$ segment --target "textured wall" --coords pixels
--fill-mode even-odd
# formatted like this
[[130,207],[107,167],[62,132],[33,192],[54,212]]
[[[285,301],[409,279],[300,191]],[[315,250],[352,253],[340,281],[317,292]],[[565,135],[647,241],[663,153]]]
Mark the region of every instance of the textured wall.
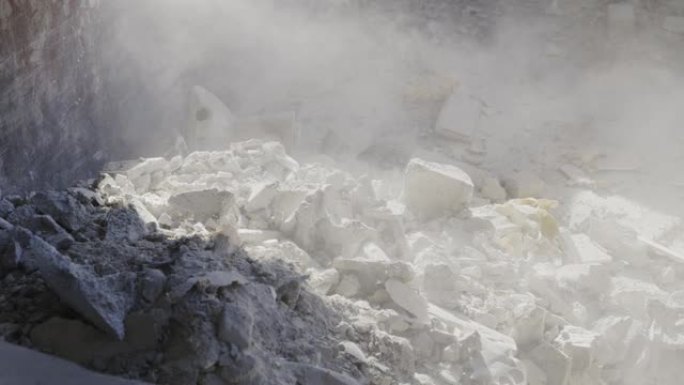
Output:
[[98,99],[100,81],[95,60],[97,45],[97,1],[82,0],[0,0],[0,188],[7,192],[48,185],[55,186],[71,182],[73,178],[88,174],[98,167],[103,154],[100,150],[109,130],[103,126],[97,126],[98,116],[106,105]]

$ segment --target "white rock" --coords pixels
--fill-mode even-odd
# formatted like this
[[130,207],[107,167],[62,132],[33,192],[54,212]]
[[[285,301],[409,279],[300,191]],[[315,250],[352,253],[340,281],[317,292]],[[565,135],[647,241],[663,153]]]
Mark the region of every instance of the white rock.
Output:
[[336,289],[336,293],[349,298],[353,298],[359,294],[361,290],[361,284],[359,278],[352,274],[348,274],[343,276],[338,285]]
[[407,207],[424,219],[430,219],[448,214],[450,212],[457,212],[466,207],[472,198],[474,186],[472,180],[464,171],[452,165],[430,162],[415,157],[409,163],[405,171],[404,200]]
[[570,357],[549,343],[544,342],[530,352],[530,357],[535,364],[544,372],[547,378],[546,385],[568,385],[568,379],[570,374],[571,364]]
[[587,263],[606,264],[612,262],[612,257],[601,247],[593,242],[591,238],[585,234],[571,234],[566,231],[561,231],[561,244],[567,258],[570,263]]
[[334,268],[330,268],[322,271],[310,271],[309,274],[310,276],[308,280],[309,285],[313,291],[320,295],[326,295],[330,294],[333,288],[339,283],[340,279],[340,275],[338,271]]
[[389,279],[385,284],[385,288],[394,303],[414,316],[420,323],[424,323],[428,321],[428,312],[427,301],[418,293],[407,285],[395,279]]
[[678,16],[666,16],[663,22],[663,28],[667,31],[680,34],[684,34],[684,17]]
[[441,110],[437,119],[435,130],[436,133],[450,139],[459,140],[467,140],[471,138],[475,132],[479,129],[481,120],[481,111],[482,107],[481,102],[472,97],[467,90],[461,87],[454,92],[446,101]]
[[571,359],[571,365],[572,371],[579,371],[587,369],[593,362],[593,352],[598,335],[585,329],[575,326],[568,325],[564,327],[554,341],[554,344]]
[[239,238],[246,244],[256,244],[261,243],[267,240],[274,239],[280,239],[282,236],[280,232],[276,231],[263,230],[253,229],[239,229],[237,230]]
[[184,214],[189,214],[199,220],[204,220],[214,216],[219,216],[231,209],[234,204],[234,198],[233,194],[227,191],[220,191],[217,189],[207,189],[203,190],[189,191],[173,195],[169,199],[169,204],[176,210]]
[[507,196],[506,190],[501,186],[499,179],[495,177],[490,176],[484,178],[480,187],[480,194],[485,198],[490,200],[494,202],[499,202],[505,200]]
[[543,197],[546,187],[544,181],[540,179],[537,175],[529,171],[524,171],[517,173],[511,178],[509,178],[504,181],[504,185],[507,191],[509,196],[517,198],[538,198]]
[[647,305],[649,300],[659,300],[663,302],[667,300],[667,293],[661,289],[655,284],[638,279],[624,276],[611,277],[610,281],[612,288],[610,294],[609,303],[617,309],[628,312],[637,319],[643,319],[646,315]]
[[244,207],[247,212],[252,212],[264,209],[271,204],[272,200],[278,195],[278,188],[279,184],[276,182],[272,183],[254,186],[250,195]]
[[137,191],[142,193],[146,191],[151,187],[152,175],[160,173],[162,175],[166,175],[169,171],[169,162],[164,158],[159,157],[157,158],[148,158],[144,159],[139,163],[126,171],[126,175],[131,182],[135,185]]

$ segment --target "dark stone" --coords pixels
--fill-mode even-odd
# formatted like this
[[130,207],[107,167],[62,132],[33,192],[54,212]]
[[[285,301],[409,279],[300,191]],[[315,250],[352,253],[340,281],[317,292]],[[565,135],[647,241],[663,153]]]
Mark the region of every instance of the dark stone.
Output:
[[46,192],[41,192],[34,194],[31,198],[31,202],[38,211],[53,217],[55,221],[67,230],[73,232],[81,229],[88,222],[88,214],[85,208],[72,196],[63,192],[50,191]]

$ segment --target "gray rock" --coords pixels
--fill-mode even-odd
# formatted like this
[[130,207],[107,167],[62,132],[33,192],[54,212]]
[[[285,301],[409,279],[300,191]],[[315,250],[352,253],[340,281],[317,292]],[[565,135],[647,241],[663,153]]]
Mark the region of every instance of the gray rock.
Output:
[[164,289],[167,279],[165,275],[162,271],[155,269],[146,269],[143,273],[142,277],[141,288],[141,293],[144,299],[150,302],[153,302],[160,296]]
[[221,358],[219,362],[220,369],[219,374],[221,378],[231,384],[254,384],[258,383],[258,379],[262,376],[262,363],[257,357],[249,353],[243,353],[234,358],[227,354],[224,354]]
[[5,199],[0,199],[0,218],[6,218],[14,211],[15,207],[9,200]]
[[37,210],[54,218],[56,222],[66,229],[71,232],[81,229],[87,222],[88,218],[88,214],[85,208],[73,197],[66,193],[51,191],[46,192],[41,192],[37,193],[31,197],[31,202]]
[[67,250],[74,242],[74,238],[49,215],[34,215],[29,218],[26,218],[16,223],[18,225],[26,228],[38,235],[59,250]]
[[83,204],[93,204],[97,206],[103,206],[105,202],[104,200],[98,192],[85,188],[81,187],[71,188],[70,190],[74,195],[77,199],[77,200]]
[[143,385],[144,383],[138,381],[123,379],[91,372],[73,363],[54,357],[4,342],[0,342],[0,371],[2,375],[2,384],[50,384],[89,385],[93,384],[104,385]]
[[311,365],[303,364],[298,364],[292,363],[290,365],[297,378],[299,383],[309,385],[359,385],[359,382],[352,378],[346,375],[334,372],[330,370]]
[[103,331],[119,339],[123,338],[125,333],[124,320],[134,301],[134,281],[135,275],[131,273],[123,273],[102,277],[96,276],[94,272],[86,267],[74,264],[61,254],[51,245],[36,236],[30,236],[27,260],[38,269],[48,287],[52,290],[68,305]]
[[113,209],[107,214],[106,219],[107,227],[105,239],[111,241],[118,242],[127,241],[132,243],[136,242],[149,233],[144,223],[134,211],[128,209],[118,208],[117,209]]
[[0,230],[0,270],[6,271],[17,268],[21,260],[23,251],[19,243],[15,241],[11,233],[7,231]]
[[4,219],[2,218],[0,218],[0,229],[5,230],[11,230],[15,227],[13,225]]
[[221,341],[232,344],[243,351],[250,347],[252,340],[252,334],[254,323],[254,316],[251,311],[250,306],[242,306],[232,303],[226,303],[224,307],[218,326],[218,336]]

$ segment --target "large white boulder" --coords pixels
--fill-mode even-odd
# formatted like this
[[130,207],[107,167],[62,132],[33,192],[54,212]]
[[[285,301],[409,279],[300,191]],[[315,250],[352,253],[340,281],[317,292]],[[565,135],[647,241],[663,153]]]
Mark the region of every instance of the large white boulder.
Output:
[[456,166],[426,161],[415,157],[409,163],[405,171],[404,200],[407,207],[423,219],[430,219],[450,213],[455,213],[465,208],[472,199],[474,186],[470,176]]

